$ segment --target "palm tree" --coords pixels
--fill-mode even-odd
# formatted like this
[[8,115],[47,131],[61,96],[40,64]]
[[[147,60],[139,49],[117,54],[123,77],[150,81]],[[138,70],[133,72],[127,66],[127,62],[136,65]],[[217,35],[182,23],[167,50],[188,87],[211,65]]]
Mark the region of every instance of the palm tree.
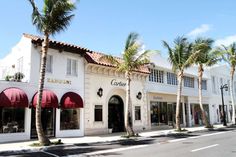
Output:
[[209,38],[205,39],[201,38],[195,39],[193,51],[199,51],[199,55],[197,57],[195,61],[195,63],[198,67],[198,85],[199,99],[199,103],[202,114],[202,118],[206,128],[208,128],[212,127],[209,122],[203,107],[202,100],[202,78],[204,70],[204,66],[207,67],[209,67],[215,64],[219,61],[220,61],[220,53],[219,55],[218,51],[211,51],[212,49],[213,40]]
[[108,55],[106,55],[100,58],[100,60],[103,60],[108,62],[114,65],[117,69],[117,70],[125,73],[126,81],[126,97],[125,116],[125,126],[127,134],[127,136],[134,136],[134,134],[132,122],[132,107],[130,93],[130,88],[131,76],[133,72],[139,69],[146,64],[149,64],[150,60],[147,58],[147,54],[151,51],[147,50],[143,52],[141,52],[141,46],[142,46],[138,41],[138,36],[140,36],[136,33],[130,33],[126,41],[124,52],[122,55],[122,61],[117,60],[117,59],[112,56]]
[[74,15],[70,13],[75,9],[75,4],[72,3],[68,0],[44,0],[44,4],[42,12],[38,9],[34,1],[35,0],[29,0],[30,4],[31,4],[33,9],[32,16],[32,21],[33,25],[35,25],[38,31],[43,34],[44,38],[43,43],[42,41],[41,57],[40,74],[38,90],[38,96],[36,108],[36,129],[38,137],[40,144],[45,145],[49,145],[50,143],[49,139],[46,137],[43,131],[41,120],[41,112],[42,94],[44,86],[45,73],[46,61],[47,53],[49,45],[49,37],[50,35],[54,35],[59,32],[64,30],[69,26],[70,22]]
[[177,131],[181,131],[180,122],[180,108],[182,89],[182,85],[184,73],[184,70],[192,65],[197,55],[197,53],[192,51],[193,47],[187,40],[187,38],[183,37],[177,37],[174,41],[174,46],[172,49],[166,41],[163,41],[163,44],[166,49],[167,47],[169,58],[168,56],[169,61],[172,65],[172,69],[175,73],[176,72],[178,80],[177,98],[176,107],[176,129]]
[[223,60],[227,62],[230,66],[230,93],[232,105],[232,123],[235,124],[235,106],[234,93],[233,88],[234,90],[234,77],[236,62],[236,44],[235,42],[233,43],[227,47],[224,45],[221,46],[224,47],[219,49],[223,54]]

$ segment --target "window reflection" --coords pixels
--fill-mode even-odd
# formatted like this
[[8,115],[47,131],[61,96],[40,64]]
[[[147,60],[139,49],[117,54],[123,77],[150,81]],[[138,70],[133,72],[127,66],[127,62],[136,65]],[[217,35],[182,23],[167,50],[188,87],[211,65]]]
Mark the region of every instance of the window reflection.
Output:
[[65,130],[80,129],[80,110],[78,109],[61,109],[60,118],[60,130]]
[[24,132],[24,125],[25,109],[23,108],[0,108],[0,133],[9,133]]

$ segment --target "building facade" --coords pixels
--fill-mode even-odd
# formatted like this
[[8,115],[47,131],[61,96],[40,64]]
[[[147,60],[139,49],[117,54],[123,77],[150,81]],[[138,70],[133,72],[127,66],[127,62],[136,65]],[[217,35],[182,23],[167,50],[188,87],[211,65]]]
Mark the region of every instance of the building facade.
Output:
[[[113,65],[98,59],[105,54],[99,53],[74,45],[56,41],[50,40],[47,61],[45,81],[45,89],[43,93],[42,112],[42,121],[44,130],[47,136],[52,137],[65,137],[112,133],[125,131],[124,124],[124,116],[126,93],[126,83],[125,74],[117,71]],[[0,142],[8,141],[25,140],[37,137],[35,127],[35,108],[36,104],[39,73],[41,44],[42,38],[32,35],[24,34],[20,41],[5,58],[0,61],[0,76],[2,80],[0,84]],[[175,124],[175,115],[177,84],[177,78],[166,58],[165,59],[160,54],[149,56],[154,65],[140,69],[132,74],[131,89],[132,115],[134,130],[138,131],[165,128],[172,128]],[[211,124],[222,123],[222,103],[221,99],[220,86],[224,84],[229,84],[229,67],[225,65],[218,65],[204,70],[202,90],[204,108]],[[196,126],[203,125],[199,104],[198,95],[198,84],[197,67],[191,67],[185,71],[181,101],[181,126]],[[232,105],[230,99],[230,95],[228,91],[224,91],[224,98],[227,121],[230,122],[232,114]],[[25,75],[21,80],[19,73]]]
[[[46,135],[50,137],[59,137],[80,136],[84,135],[84,68],[85,61],[83,56],[88,50],[77,46],[50,40],[50,45],[48,50],[45,83],[42,102],[42,124]],[[1,81],[0,86],[0,115],[1,119],[0,128],[0,136],[1,142],[16,140],[23,140],[37,137],[35,126],[35,108],[36,104],[39,75],[41,43],[42,39],[36,36],[24,34],[21,40],[1,62],[2,78],[10,77],[10,81]],[[13,76],[18,72],[22,73],[26,76],[19,82],[15,81]]]

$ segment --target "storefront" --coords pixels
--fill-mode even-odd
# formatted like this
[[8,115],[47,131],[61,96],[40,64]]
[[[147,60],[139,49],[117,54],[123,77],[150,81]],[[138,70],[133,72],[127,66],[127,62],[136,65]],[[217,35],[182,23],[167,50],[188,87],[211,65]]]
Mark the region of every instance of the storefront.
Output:
[[4,90],[0,93],[0,141],[15,140],[27,139],[28,134],[27,131],[27,125],[29,122],[27,114],[28,112],[28,107],[29,103],[28,98],[26,94],[22,89],[14,87],[11,87]]
[[[171,128],[174,127],[175,123],[176,107],[176,96],[174,95],[161,94],[153,93],[149,93],[148,98],[149,96],[150,114],[150,124],[153,129],[158,128],[156,129],[163,127]],[[181,102],[180,107],[180,120],[181,124],[184,124],[184,118],[186,121],[187,111],[187,106],[185,103],[184,108]]]
[[[125,101],[126,99],[126,81],[125,74],[116,70],[113,66],[108,63],[100,62],[99,59],[103,54],[97,53],[91,53],[86,60],[90,62],[86,65],[85,72],[85,105],[84,109],[85,115],[85,135],[90,135],[105,134],[117,132],[125,132],[124,120],[125,122],[125,109],[127,105]],[[134,72],[131,78],[130,93],[132,108],[132,119],[133,129],[136,131],[141,131],[149,128],[148,124],[147,109],[148,109],[147,104],[145,86],[146,79],[148,75],[148,71],[144,72],[142,71],[140,72]]]
[[[192,124],[196,126],[197,125],[204,125],[204,123],[202,117],[202,112],[199,104],[191,104],[191,116]],[[203,107],[206,115],[208,119],[208,121],[210,121],[209,116],[210,116],[209,109],[209,105],[207,104],[203,104]]]

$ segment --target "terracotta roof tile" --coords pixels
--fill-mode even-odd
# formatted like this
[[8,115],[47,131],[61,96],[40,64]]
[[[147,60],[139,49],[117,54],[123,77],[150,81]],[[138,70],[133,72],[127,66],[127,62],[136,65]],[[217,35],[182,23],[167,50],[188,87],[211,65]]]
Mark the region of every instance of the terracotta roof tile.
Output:
[[[87,52],[92,52],[92,51],[86,48],[71,44],[63,42],[61,42],[53,40],[50,39],[49,42],[49,48],[51,48],[61,50],[65,50],[65,51],[74,53],[81,54],[81,55],[86,53]],[[29,34],[23,33],[23,36],[27,38],[30,38],[32,42],[32,43],[37,44],[41,46],[43,39],[43,38],[38,36]]]
[[[100,57],[106,55],[106,54],[95,52],[90,50],[86,48],[85,48],[75,45],[63,42],[61,42],[49,39],[49,47],[55,49],[61,50],[65,50],[65,51],[77,54],[83,55],[88,62],[91,63],[100,65],[104,66],[115,67],[115,66],[105,61],[99,61]],[[34,35],[23,33],[23,36],[30,39],[33,44],[36,44],[41,46],[43,39],[42,37]],[[149,74],[150,72],[148,68],[149,67],[144,66],[135,72],[139,72]],[[123,62],[124,61],[120,58],[119,57],[115,57],[119,62]]]
[[[95,52],[89,52],[91,53],[86,53],[85,57],[88,62],[91,63],[105,66],[114,67],[116,66],[110,63],[105,61],[101,61],[99,60],[100,58],[101,57],[105,55],[106,55],[106,54]],[[149,74],[150,72],[147,66],[143,66],[139,69],[135,71],[138,72]],[[119,62],[123,62],[123,60],[121,58],[117,57],[115,57]]]

